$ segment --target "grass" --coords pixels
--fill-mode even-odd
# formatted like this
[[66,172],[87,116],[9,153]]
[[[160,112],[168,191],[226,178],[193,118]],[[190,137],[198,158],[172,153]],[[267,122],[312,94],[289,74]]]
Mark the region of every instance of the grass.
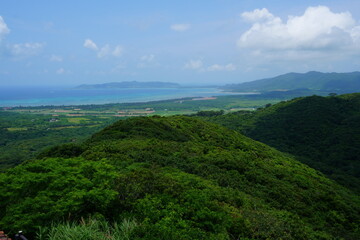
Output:
[[67,118],[68,122],[71,123],[79,124],[84,121],[89,121],[89,119],[85,118]]
[[54,130],[58,130],[65,129],[76,128],[80,128],[83,126],[65,126],[63,127],[56,127],[51,129]]
[[124,219],[121,223],[115,223],[112,225],[105,221],[101,221],[89,218],[91,219],[86,220],[82,218],[80,222],[70,222],[55,224],[48,228],[40,228],[37,234],[37,240],[75,240],[73,239],[82,240],[129,240],[133,231],[138,225],[135,220]]
[[13,127],[8,128],[6,129],[11,132],[18,131],[26,131],[29,129],[25,127],[17,127],[19,128]]

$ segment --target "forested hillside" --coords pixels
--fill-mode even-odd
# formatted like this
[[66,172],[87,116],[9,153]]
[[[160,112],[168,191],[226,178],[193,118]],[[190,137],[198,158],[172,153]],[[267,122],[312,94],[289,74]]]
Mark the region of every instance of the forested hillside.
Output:
[[[53,233],[59,230],[61,221],[75,221],[89,217],[94,221],[114,223],[130,223],[127,233],[128,239],[308,239],[359,239],[360,202],[358,197],[316,171],[300,163],[293,158],[263,144],[250,139],[232,130],[193,118],[184,116],[160,117],[140,117],[119,121],[94,135],[82,145],[69,144],[56,147],[42,153],[37,160],[30,161],[0,174],[0,187],[2,194],[0,201],[0,224],[6,231],[11,232],[21,229],[34,236],[36,231],[42,234]],[[113,232],[107,232],[107,237]]]
[[282,151],[296,155],[299,160],[323,172],[340,183],[360,192],[360,94],[348,94],[339,96],[325,97],[316,96],[297,98],[290,101],[282,102],[275,105],[252,112],[246,112],[242,111],[234,113],[209,117],[205,117],[206,120],[218,123],[235,130],[239,131],[247,136],[260,141],[276,148]]
[[344,73],[324,73],[312,71],[307,73],[289,73],[278,76],[273,78],[269,78],[263,79],[237,84],[233,84],[225,85],[222,89],[243,92],[261,92],[281,90],[286,90],[305,89],[325,91],[329,92],[346,93],[352,93],[360,91],[360,72]]

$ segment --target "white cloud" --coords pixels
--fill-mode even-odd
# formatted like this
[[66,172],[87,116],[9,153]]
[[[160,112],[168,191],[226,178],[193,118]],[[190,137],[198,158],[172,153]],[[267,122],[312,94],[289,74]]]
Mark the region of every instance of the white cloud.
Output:
[[141,56],[139,60],[140,60],[140,61],[137,66],[140,68],[151,67],[159,66],[160,65],[156,62],[155,58],[155,55],[153,54],[148,54],[150,55],[145,55]]
[[[2,45],[3,49],[2,49],[5,54],[6,55],[12,57],[16,59],[20,59],[26,57],[33,56],[31,55],[36,55],[40,52],[44,45],[43,43],[18,43],[16,44],[10,44]],[[0,17],[0,43],[2,42],[1,41],[10,31],[1,15]]]
[[185,68],[190,69],[198,70],[202,68],[203,66],[203,64],[202,60],[190,60],[189,62],[185,64]]
[[232,71],[236,70],[236,66],[234,64],[230,63],[231,64],[223,65],[215,64],[210,66],[205,69],[208,71]]
[[45,22],[43,26],[44,28],[44,30],[49,31],[53,29],[54,25],[54,23],[52,22]]
[[51,55],[49,60],[53,62],[62,62],[63,60],[64,59],[60,56],[55,55]]
[[10,32],[10,31],[2,17],[1,15],[0,18],[0,43],[1,41],[4,37],[4,36]]
[[22,44],[17,44],[9,45],[8,48],[9,48],[12,55],[16,57],[25,57],[38,54],[41,50],[43,48],[44,44],[40,43],[20,43]]
[[123,48],[119,45],[118,44],[112,52],[112,55],[116,57],[117,57],[121,56],[123,52]]
[[224,65],[218,64],[214,64],[210,66],[204,66],[202,60],[191,60],[185,64],[185,68],[188,69],[197,70],[202,72],[209,71],[232,71],[236,70],[236,66],[235,65],[231,63]]
[[111,50],[109,45],[107,44],[100,49],[99,50],[97,55],[99,58],[103,58],[111,54]]
[[90,39],[86,39],[83,45],[85,48],[89,48],[89,49],[97,51],[98,49],[97,45]]
[[274,18],[273,14],[272,14],[265,8],[261,9],[256,9],[252,12],[245,12],[241,14],[242,18],[247,21],[252,22],[256,22],[266,20],[270,20]]
[[335,13],[325,6],[320,6],[316,7],[308,7],[302,16],[289,16],[285,23],[280,18],[273,15],[266,9],[257,9],[252,12],[246,12],[242,14],[244,20],[252,22],[252,26],[249,30],[242,34],[238,42],[238,46],[242,48],[249,48],[262,51],[282,50],[313,51],[344,49],[354,48],[360,41],[360,26],[356,26],[356,23],[349,12]]
[[124,73],[124,71],[127,67],[125,63],[120,63],[116,65],[111,69],[111,71],[109,72],[114,73]]
[[107,44],[100,49],[99,50],[97,56],[100,58],[104,58],[110,56],[118,57],[122,55],[123,49],[122,47],[118,45],[113,50],[110,46],[110,45]]
[[56,73],[59,74],[64,74],[65,73],[65,69],[63,68],[61,68],[57,70]]
[[97,56],[100,58],[104,58],[110,56],[119,57],[122,55],[123,51],[123,47],[119,45],[118,45],[113,48],[108,44],[105,44],[103,47],[99,48],[96,44],[95,42],[90,39],[86,39],[83,45],[84,47],[92,50],[96,52],[97,52]]
[[144,62],[151,62],[155,59],[155,55],[151,54],[149,55],[144,55],[140,57],[140,60]]
[[171,29],[175,31],[182,32],[188,30],[190,28],[190,24],[174,24],[170,26]]

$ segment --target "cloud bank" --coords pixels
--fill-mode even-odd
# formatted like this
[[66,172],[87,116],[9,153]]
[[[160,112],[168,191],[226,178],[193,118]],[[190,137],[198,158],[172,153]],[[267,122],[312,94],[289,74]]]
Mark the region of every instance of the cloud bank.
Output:
[[302,16],[289,16],[286,22],[270,13],[266,8],[261,9],[257,9],[251,12],[245,12],[241,14],[242,18],[246,21],[252,24],[251,28],[241,35],[237,43],[240,48],[246,48],[269,51],[275,50],[310,51],[337,50],[352,49],[359,48],[360,40],[360,27],[353,18],[349,12],[334,13],[326,6],[308,7]]

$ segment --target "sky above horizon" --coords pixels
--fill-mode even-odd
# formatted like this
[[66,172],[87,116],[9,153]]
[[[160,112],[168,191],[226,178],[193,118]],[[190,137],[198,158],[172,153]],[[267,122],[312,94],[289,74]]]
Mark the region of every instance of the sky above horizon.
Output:
[[118,1],[113,0],[103,1],[43,1],[8,0],[1,3],[0,14],[0,86],[75,85],[101,83],[119,81],[158,81],[175,82],[186,85],[196,85],[237,83],[275,76],[289,72],[306,72],[311,71],[334,72],[345,72],[360,71],[360,0],[308,0],[296,1],[274,0],[258,0],[162,1],[158,0]]

